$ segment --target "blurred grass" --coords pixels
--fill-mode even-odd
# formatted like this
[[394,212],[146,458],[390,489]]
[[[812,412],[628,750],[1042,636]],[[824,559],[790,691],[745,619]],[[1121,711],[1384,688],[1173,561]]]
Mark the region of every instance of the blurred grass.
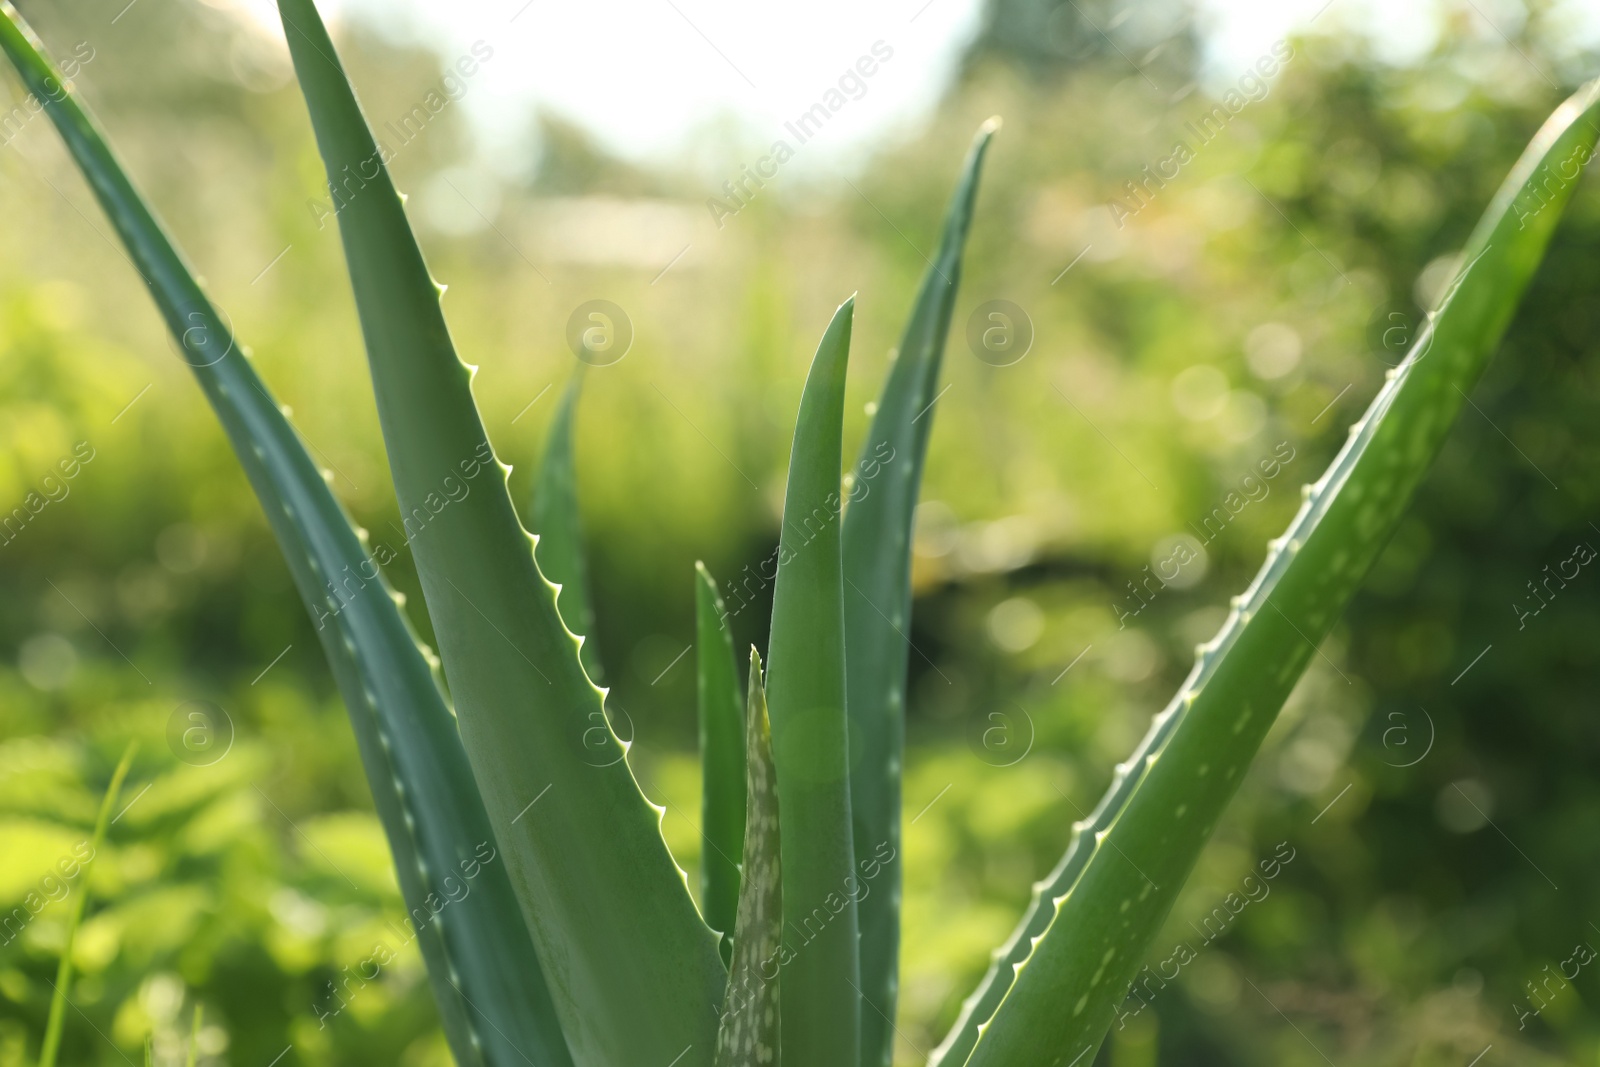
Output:
[[[625,361],[590,373],[577,426],[578,468],[600,644],[643,782],[681,865],[699,862],[692,662],[694,559],[734,586],[774,549],[786,448],[812,343],[838,299],[860,289],[844,452],[854,454],[970,130],[993,112],[1006,117],[980,203],[919,514],[908,763],[902,1062],[933,1046],[1027,896],[1244,583],[1387,370],[1382,329],[1419,323],[1428,288],[1527,137],[1587,62],[1563,50],[1560,6],[1538,5],[1511,49],[1462,6],[1415,64],[1388,64],[1333,10],[1276,81],[1120,230],[1097,210],[1202,111],[1204,91],[1158,95],[1103,45],[1040,59],[1006,31],[1034,6],[997,3],[969,62],[927,129],[885,143],[848,187],[773,185],[719,232],[702,206],[716,185],[687,166],[643,172],[551,120],[525,181],[501,181],[495,228],[473,227],[438,176],[473,148],[456,115],[444,113],[393,164],[411,202],[489,427],[521,501],[571,361],[562,332],[574,306],[601,297],[625,307],[637,334]],[[177,1064],[197,1005],[201,1064],[446,1063],[416,951],[399,943],[403,913],[344,716],[286,573],[222,437],[45,122],[34,121],[0,151],[8,224],[0,233],[0,510],[56,495],[0,551],[0,913],[31,916],[0,948],[0,1067],[34,1062],[68,907],[42,881],[85,835],[116,753],[140,739],[126,810],[88,874],[95,900],[74,950],[79,979],[62,1062],[116,1064],[154,1031],[156,1063]],[[1160,938],[1155,965],[1285,840],[1296,860],[1113,1041],[1100,1063],[1462,1065],[1490,1044],[1509,1062],[1600,1060],[1597,978],[1586,969],[1521,1031],[1524,985],[1595,934],[1600,809],[1592,689],[1600,618],[1582,573],[1521,631],[1510,607],[1579,541],[1599,542],[1600,454],[1593,446],[1600,192],[1584,184],[1496,364],[1369,585],[1299,688]],[[310,128],[268,45],[215,8],[185,2],[119,22],[78,79],[359,520],[399,554],[387,571],[428,628],[394,507],[337,242],[305,205],[322,191]],[[1171,587],[1119,630],[1129,588],[1284,442],[1295,454]],[[401,114],[437,75],[437,59],[355,25],[342,46],[373,114]],[[1037,333],[1028,357],[1003,369],[972,359],[961,334],[973,309],[994,298],[1021,305]],[[185,766],[168,743],[169,720],[187,700],[213,701],[234,724],[233,746],[215,766]],[[77,0],[26,11],[59,53],[121,6]],[[692,246],[679,263],[642,262],[624,202]],[[1175,19],[1168,49],[1142,65],[1163,88],[1189,84],[1193,43]],[[328,991],[383,942],[401,961],[340,1006]],[[766,591],[734,619],[736,645],[765,642]],[[584,262],[553,221],[583,219]],[[58,464],[82,441],[94,454],[69,480]],[[1493,827],[1459,804],[1457,784],[1479,800]]]

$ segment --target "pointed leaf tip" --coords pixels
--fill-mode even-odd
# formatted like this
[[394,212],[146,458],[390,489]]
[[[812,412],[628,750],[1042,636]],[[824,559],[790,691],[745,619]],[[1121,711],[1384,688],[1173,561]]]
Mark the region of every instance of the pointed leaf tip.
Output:
[[[877,479],[864,496],[852,492],[843,530],[847,659],[853,837],[858,865],[881,871],[874,891],[860,900],[861,1064],[877,1067],[891,1057],[899,947],[899,857],[904,706],[909,650],[902,628],[890,620],[911,616],[910,543],[921,473],[940,389],[940,370],[961,275],[962,259],[986,151],[997,120],[991,120],[978,129],[962,166],[946,215],[937,257],[926,272],[875,408],[856,470],[859,479]],[[891,849],[891,859],[879,864],[879,848]],[[873,474],[892,465],[894,477]]]
[[850,897],[835,909],[836,889],[855,873],[851,836],[840,535],[842,422],[853,305],[849,299],[835,313],[820,342],[803,390],[789,464],[769,641],[767,702],[779,792],[785,897],[800,915],[828,906],[834,917],[787,966],[783,978],[782,1008],[785,1018],[782,1059],[791,1063],[855,1067],[860,1011],[856,904]]

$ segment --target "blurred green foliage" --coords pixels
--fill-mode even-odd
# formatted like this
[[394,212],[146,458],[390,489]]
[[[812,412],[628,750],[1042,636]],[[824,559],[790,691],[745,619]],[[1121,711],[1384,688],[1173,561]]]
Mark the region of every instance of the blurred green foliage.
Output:
[[[640,779],[683,866],[699,862],[693,720],[693,560],[732,586],[775,547],[784,465],[805,366],[830,308],[860,289],[845,455],[853,455],[968,136],[989,113],[1005,116],[979,206],[918,522],[908,765],[902,1060],[932,1047],[1043,874],[1206,640],[1409,337],[1467,231],[1540,120],[1597,63],[1570,46],[1567,6],[1537,5],[1500,37],[1473,5],[1448,6],[1434,46],[1401,66],[1335,6],[1271,82],[1118,227],[1106,209],[1246,72],[1198,73],[1202,49],[1186,9],[993,3],[959,78],[925,130],[879,146],[850,190],[775,182],[719,231],[702,206],[723,176],[621,163],[563,120],[545,115],[521,180],[462,171],[474,144],[458,111],[445,111],[395,158],[464,357],[481,366],[476,393],[520,501],[571,361],[563,336],[571,309],[595,297],[620,303],[636,331],[627,359],[589,374],[578,422],[579,471],[600,646]],[[33,119],[0,149],[0,511],[30,509],[0,540],[0,972],[0,1066],[35,1057],[69,893],[92,892],[63,1062],[114,1065],[155,1032],[157,1062],[178,1062],[191,1006],[204,1004],[203,1064],[447,1063],[415,951],[352,996],[329,993],[404,920],[345,717],[287,574],[224,439],[44,119]],[[1151,955],[1156,967],[1187,942],[1199,953],[1116,1030],[1097,1063],[1136,1064],[1453,1064],[1600,1061],[1597,968],[1551,981],[1578,943],[1600,944],[1593,689],[1600,625],[1590,574],[1543,584],[1581,541],[1600,546],[1600,390],[1595,389],[1600,190],[1583,186],[1511,333],[1398,537],[1293,697]],[[360,522],[400,556],[387,570],[428,632],[398,523],[337,240],[313,208],[322,174],[280,43],[207,4],[144,5],[112,25],[117,1],[22,5],[58,55],[93,46],[77,80]],[[399,116],[439,79],[440,56],[351,22],[341,45],[372,117]],[[1020,363],[997,368],[972,357],[962,333],[970,311],[999,298],[1026,309],[1035,340]],[[59,865],[86,836],[115,756],[130,737],[145,741],[106,848],[71,879]],[[223,708],[232,746],[213,763],[183,743],[191,700]],[[1185,535],[1204,549],[1146,608],[1129,592]],[[765,596],[734,619],[735,641],[765,644]],[[1261,894],[1244,881],[1283,841],[1295,854]],[[1253,891],[1222,934],[1203,946],[1206,916]]]

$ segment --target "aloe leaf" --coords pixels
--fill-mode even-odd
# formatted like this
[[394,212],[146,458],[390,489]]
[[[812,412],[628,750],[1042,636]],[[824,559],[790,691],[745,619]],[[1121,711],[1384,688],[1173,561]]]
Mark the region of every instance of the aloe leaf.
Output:
[[743,835],[743,869],[746,876],[738,892],[735,950],[720,1022],[715,1067],[773,1067],[778,1061],[781,1027],[781,946],[784,925],[779,803],[769,721],[759,654],[751,648],[744,747],[745,780],[748,802]]
[[573,430],[575,410],[582,386],[582,363],[564,391],[548,434],[546,446],[539,465],[530,512],[530,531],[537,538],[535,553],[541,573],[560,590],[557,600],[558,610],[568,630],[582,639],[580,659],[591,680],[600,687],[605,683],[594,632],[594,617],[583,551],[576,482]]
[[457,358],[432,280],[385,165],[389,151],[374,141],[312,0],[280,0],[280,13],[333,193],[397,496],[456,706],[460,732],[552,991],[563,1030],[579,1067],[658,1063],[709,1064],[714,1052],[717,1004],[727,980],[713,932],[704,924],[660,834],[660,812],[646,802],[606,719],[602,696],[580,666],[576,641],[561,622],[552,586],[541,576],[473,400],[470,370]]
[[861,989],[861,1063],[870,1067],[887,1064],[892,1057],[899,942],[901,779],[911,603],[911,534],[944,351],[983,160],[998,121],[992,118],[978,130],[947,214],[939,253],[923,280],[852,479],[842,532],[849,721],[851,725],[851,801],[855,855],[861,872],[877,872],[869,892],[859,900]]
[[381,574],[295,433],[163,229],[131,183],[91,118],[42,54],[42,48],[9,3],[0,3],[0,45],[48,112],[114,226],[225,430],[266,515],[316,627],[345,702],[450,1045],[461,1065],[561,1067],[571,1063],[548,991],[451,715],[425,657]]
[[[58,1054],[73,975],[72,955],[77,934],[82,924],[87,902],[89,881],[85,878],[68,911],[65,938],[54,984],[39,1061],[39,1067],[55,1067]],[[114,770],[98,812],[89,843],[89,863],[99,856],[110,821],[112,811],[137,748],[137,742],[130,742]]]
[[782,984],[783,1062],[789,1067],[849,1067],[857,1062],[860,1006],[857,955],[856,880],[852,845],[846,730],[840,516],[840,465],[844,391],[854,304],[853,295],[837,309],[817,350],[803,390],[791,454],[778,555],[768,661],[767,690],[782,816],[782,863],[788,937]]
[[712,575],[697,561],[696,578],[698,719],[703,784],[702,808],[701,895],[704,918],[713,929],[723,933],[722,948],[725,961],[729,960],[740,897],[740,858],[743,854],[746,823],[746,737],[735,672],[731,634],[725,622],[727,612]]
[[1310,487],[1285,536],[1273,542],[1262,569],[1211,642],[1199,647],[1196,665],[1088,821],[1079,824],[1063,861],[1037,889],[1034,904],[935,1056],[934,1065],[1027,1067],[1083,1061],[1098,1046],[1148,947],[1278,710],[1396,525],[1496,346],[1541,258],[1578,173],[1572,162],[1592,158],[1600,113],[1600,83],[1594,83],[1563,104],[1535,136],[1469,240],[1453,284],[1404,362],[1394,370],[1321,480]]

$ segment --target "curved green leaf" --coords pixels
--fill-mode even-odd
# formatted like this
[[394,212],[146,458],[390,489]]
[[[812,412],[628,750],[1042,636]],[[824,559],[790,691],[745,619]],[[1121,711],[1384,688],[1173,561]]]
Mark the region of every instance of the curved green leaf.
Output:
[[452,718],[427,661],[379,571],[295,433],[90,118],[43,56],[39,45],[9,3],[0,3],[0,46],[44,105],[113,224],[215,411],[261,504],[309,610],[346,705],[452,1050],[459,1064],[564,1066],[571,1063],[528,932],[518,918],[517,903]]
[[948,211],[939,253],[923,281],[852,478],[842,537],[849,720],[851,725],[851,801],[855,855],[861,870],[878,872],[870,891],[859,900],[861,985],[864,1005],[861,1015],[861,1063],[869,1067],[888,1064],[892,1058],[899,944],[901,781],[911,605],[910,571],[912,522],[938,393],[937,386],[983,159],[999,120],[991,119],[978,130]]
[[853,296],[837,310],[819,346],[804,387],[790,461],[774,593],[767,685],[781,805],[783,888],[787,937],[782,967],[783,1063],[790,1067],[850,1067],[857,1062],[860,1007],[855,896],[859,892],[852,845],[846,730],[840,518],[840,471],[844,390],[854,303]]
[[461,735],[551,989],[568,1044],[579,1067],[674,1062],[684,1067],[709,1064],[714,1052],[717,1003],[727,980],[713,933],[702,921],[660,834],[659,815],[644,799],[606,719],[602,696],[580,666],[576,640],[562,624],[552,587],[540,573],[472,397],[469,370],[457,358],[432,280],[385,165],[389,152],[374,141],[312,0],[280,0],[279,10],[332,188],[397,496],[459,718]]
[[782,882],[779,805],[768,715],[758,653],[752,647],[749,672],[746,734],[746,785],[748,805],[744,836],[743,867],[748,876],[740,889],[737,908],[736,953],[730,973],[719,1030],[716,1067],[773,1067],[777,1062],[781,1030],[781,982],[780,947],[783,933]]
[[701,879],[702,909],[708,925],[723,934],[722,948],[725,961],[729,960],[740,897],[740,858],[743,854],[746,820],[746,737],[734,665],[731,634],[724,621],[727,612],[714,580],[702,563],[696,562],[697,674],[699,739],[702,767],[702,828]]
[[1088,821],[1079,824],[1063,861],[1037,889],[1034,904],[933,1060],[936,1065],[1027,1067],[1076,1063],[1099,1044],[1173,901],[1283,702],[1394,528],[1492,353],[1541,258],[1576,175],[1563,169],[1572,161],[1592,158],[1600,116],[1600,82],[1564,103],[1533,139],[1469,240],[1455,281],[1404,362],[1392,373],[1321,480],[1307,489],[1303,505],[1212,642],[1200,647],[1195,667]]
[[550,428],[534,488],[530,512],[530,531],[536,538],[535,554],[541,573],[560,589],[556,604],[568,630],[582,639],[580,659],[591,680],[598,686],[606,685],[594,633],[594,617],[582,544],[582,530],[577,495],[573,433],[575,410],[582,386],[582,366],[581,362],[564,392]]
[[[58,1054],[73,975],[73,950],[77,934],[82,924],[88,897],[89,880],[85,878],[69,909],[65,934],[48,1014],[38,1067],[55,1067]],[[89,863],[100,854],[111,817],[111,813],[137,749],[137,742],[130,742],[114,770],[98,811],[89,842]]]

